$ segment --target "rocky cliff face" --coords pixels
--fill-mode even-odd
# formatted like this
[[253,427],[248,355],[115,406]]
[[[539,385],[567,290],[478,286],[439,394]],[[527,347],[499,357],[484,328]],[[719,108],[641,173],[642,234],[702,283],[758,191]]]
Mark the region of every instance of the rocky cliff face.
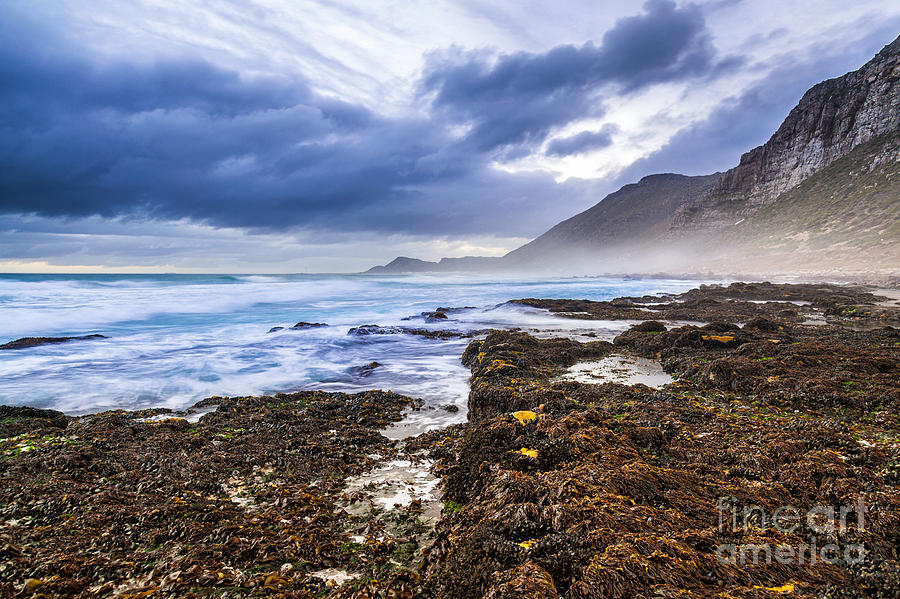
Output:
[[680,208],[674,219],[672,228],[673,232],[714,229],[730,225],[754,212],[761,206],[772,203],[777,197],[836,160],[847,155],[856,147],[882,135],[900,131],[900,36],[862,67],[841,77],[822,82],[808,91],[768,142],[744,154],[738,166],[726,172],[708,193]]
[[900,135],[885,134],[858,146],[847,155],[838,159],[731,226],[717,229],[710,235],[700,234],[693,266],[700,271],[754,273],[779,271],[794,274],[821,272],[837,275],[861,275],[868,280],[889,280],[882,275],[897,274],[900,266]]

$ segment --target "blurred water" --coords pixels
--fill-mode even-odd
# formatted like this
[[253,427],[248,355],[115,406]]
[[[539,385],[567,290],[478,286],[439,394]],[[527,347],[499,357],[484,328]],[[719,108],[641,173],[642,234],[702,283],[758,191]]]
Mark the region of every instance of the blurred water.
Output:
[[[608,338],[626,327],[627,323],[562,320],[538,310],[500,305],[510,299],[526,297],[608,299],[618,296],[684,290],[698,285],[696,281],[655,279],[593,278],[540,279],[422,275],[373,276],[357,275],[229,276],[211,275],[0,275],[0,343],[24,336],[107,335],[105,339],[0,352],[0,403],[54,408],[76,415],[105,409],[157,407],[184,408],[210,395],[248,395],[313,388],[348,391],[381,387],[424,399],[429,407],[454,404],[463,409],[453,415],[443,410],[425,410],[416,416],[427,426],[464,419],[469,373],[458,360],[469,340],[436,341],[410,335],[348,336],[350,327],[368,324],[463,330],[517,326],[549,334],[576,334],[586,328]],[[451,320],[429,325],[422,319],[402,320],[439,307],[475,307],[452,315]],[[327,328],[267,332],[274,326],[290,326],[299,321],[329,323]],[[383,365],[366,378],[352,374],[350,369],[374,361]]]

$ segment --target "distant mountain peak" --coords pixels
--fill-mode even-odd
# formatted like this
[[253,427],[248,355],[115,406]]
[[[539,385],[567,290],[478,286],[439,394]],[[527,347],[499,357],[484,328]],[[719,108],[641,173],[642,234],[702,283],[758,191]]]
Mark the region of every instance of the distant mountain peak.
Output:
[[400,256],[383,266],[376,266],[366,271],[367,274],[385,274],[396,273],[419,272],[428,272],[436,270],[438,266],[438,262],[431,262],[409,257]]
[[438,262],[433,262],[407,257],[398,257],[383,266],[376,266],[367,270],[365,274],[390,274],[440,272],[460,272],[492,269],[496,267],[501,258],[467,256],[457,258],[443,258]]

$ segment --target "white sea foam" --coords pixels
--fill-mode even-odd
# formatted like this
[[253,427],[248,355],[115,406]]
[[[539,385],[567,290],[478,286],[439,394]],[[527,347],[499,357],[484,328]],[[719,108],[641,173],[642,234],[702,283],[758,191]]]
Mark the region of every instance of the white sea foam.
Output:
[[[381,388],[423,398],[426,407],[410,416],[414,427],[423,430],[464,419],[469,373],[458,360],[469,339],[435,340],[404,334],[363,336],[347,335],[349,328],[363,324],[459,330],[518,327],[544,335],[568,335],[577,338],[611,338],[630,324],[622,322],[564,320],[541,310],[503,303],[519,297],[569,297],[593,299],[688,289],[695,282],[598,278],[549,280],[425,275],[380,277],[366,276],[121,276],[81,277],[1,275],[0,280],[0,342],[23,336],[105,334],[108,338],[0,352],[0,403],[51,407],[75,414],[115,408],[164,407],[181,410],[211,395],[246,395],[314,388],[347,391]],[[417,314],[440,307],[476,306],[450,315],[447,321],[427,323]],[[368,376],[355,375],[350,369],[375,361],[382,364]],[[329,323],[330,327],[298,330],[288,328],[298,321]],[[459,408],[458,413],[440,409],[448,404]],[[269,334],[273,326],[289,327]]]

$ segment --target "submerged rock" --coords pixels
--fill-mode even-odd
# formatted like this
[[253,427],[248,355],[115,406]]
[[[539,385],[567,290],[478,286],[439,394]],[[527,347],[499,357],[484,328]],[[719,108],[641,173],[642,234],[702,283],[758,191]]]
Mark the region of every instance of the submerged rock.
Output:
[[449,319],[449,314],[459,313],[474,309],[476,308],[472,306],[466,306],[462,307],[439,307],[432,311],[425,311],[418,314],[419,315],[404,317],[402,320],[406,321],[419,319],[423,319],[427,322],[437,322],[444,321]]
[[385,327],[375,324],[368,324],[355,327],[353,327],[348,330],[348,335],[366,336],[371,335],[384,335],[399,334],[403,332],[402,328],[394,327]]
[[348,335],[366,336],[375,335],[384,335],[407,334],[432,339],[445,340],[459,338],[469,338],[488,333],[486,330],[464,331],[457,331],[434,329],[421,329],[406,327],[385,327],[375,324],[363,325],[349,329]]
[[378,363],[376,360],[367,364],[350,368],[349,371],[352,374],[359,377],[367,377],[372,375],[376,369],[382,367],[382,364]]
[[[312,323],[301,321],[290,327],[289,330],[300,330],[304,330],[318,328],[328,327],[330,325],[323,323]],[[288,330],[286,327],[280,326],[275,326],[268,330],[268,333],[271,333],[283,330]]]
[[66,343],[72,341],[98,339],[105,339],[106,337],[100,334],[90,334],[92,335],[64,337],[25,337],[0,345],[0,350],[8,350],[23,349],[42,345]]
[[297,323],[290,328],[297,329],[301,330],[315,328],[319,328],[328,327],[329,325],[325,323],[311,323],[302,321]]
[[431,339],[435,339],[444,340],[462,338],[471,338],[487,334],[488,330],[460,331],[433,329],[421,329],[403,328],[402,331],[407,334],[414,335]]

